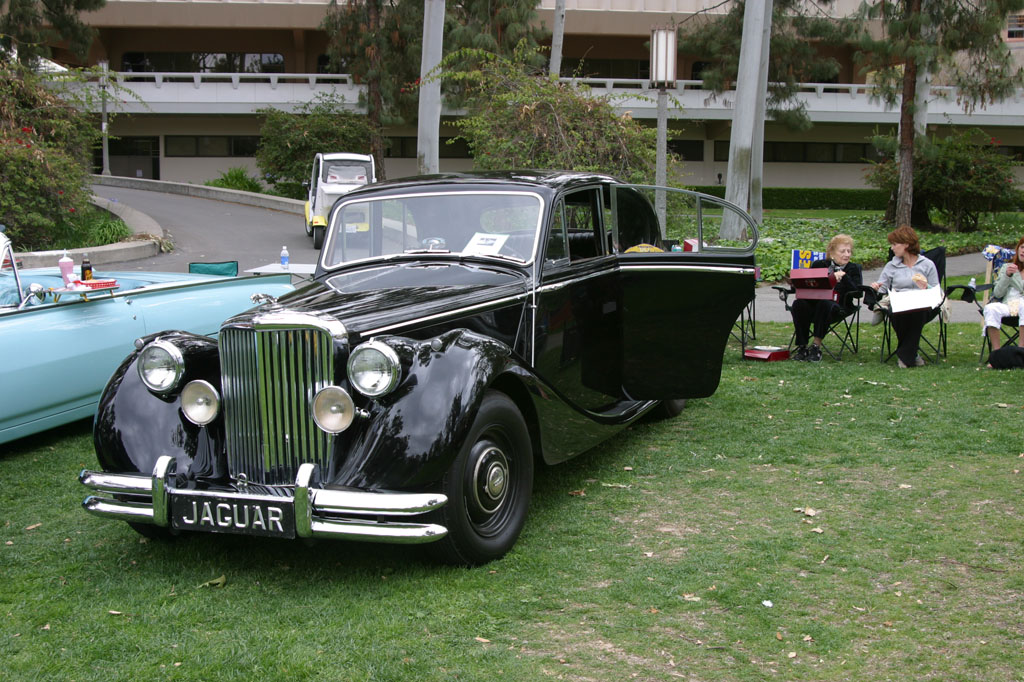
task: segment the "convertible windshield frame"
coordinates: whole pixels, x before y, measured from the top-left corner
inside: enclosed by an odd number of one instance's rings
[[[436,256],[448,259],[471,258],[524,267],[532,265],[541,246],[546,216],[547,201],[541,193],[532,190],[498,189],[477,189],[469,190],[451,189],[449,190],[415,191],[397,194],[351,197],[339,202],[331,211],[328,233],[320,257],[320,265],[325,270],[333,270],[356,263],[402,259],[419,259]],[[379,253],[355,257],[345,257],[340,254],[345,250],[338,242],[345,234],[360,230],[358,226],[346,228],[341,221],[347,210],[359,205],[366,205],[367,215],[374,205],[381,205],[385,202],[418,202],[442,197],[455,200],[452,205],[455,210],[447,212],[449,223],[454,224],[460,214],[457,201],[464,198],[505,197],[524,198],[536,203],[536,216],[528,216],[527,229],[516,230],[515,235],[520,236],[532,229],[532,243],[522,259],[503,253],[489,254],[477,238],[486,235],[500,235],[504,233],[473,230],[473,237],[460,249],[453,249],[443,240],[433,243],[430,235],[420,236],[415,224],[410,227],[415,233],[416,243],[410,242],[409,225],[403,224],[402,231],[397,231],[406,248],[388,253]],[[513,211],[534,207],[524,202],[521,206],[505,206]],[[368,217],[365,230],[370,239],[370,225]],[[471,243],[476,250],[465,250]],[[504,240],[496,248],[503,248]],[[465,227],[460,230],[465,237]]]

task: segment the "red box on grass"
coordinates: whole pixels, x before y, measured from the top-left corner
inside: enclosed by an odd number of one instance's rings
[[[786,360],[790,357],[790,353],[788,349],[776,346],[755,346],[743,350],[743,358],[768,362]]]

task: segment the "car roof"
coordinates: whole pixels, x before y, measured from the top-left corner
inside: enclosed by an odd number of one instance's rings
[[[539,190],[545,193],[580,186],[598,184],[622,184],[617,178],[602,174],[572,171],[528,170],[507,170],[503,171],[483,171],[414,176],[376,183],[353,191],[346,195],[346,200],[368,194],[396,194],[413,190],[436,189],[511,189],[524,191]]]
[[[321,155],[323,159],[328,161],[333,160],[345,160],[364,161],[368,161],[372,158],[368,155],[351,153],[325,153]]]

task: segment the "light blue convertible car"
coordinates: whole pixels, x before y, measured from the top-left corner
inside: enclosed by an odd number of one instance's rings
[[[236,277],[154,272],[97,272],[96,277],[117,279],[117,288],[85,293],[53,293],[64,286],[58,268],[18,269],[10,239],[0,231],[0,443],[94,415],[101,391],[118,365],[132,352],[135,339],[167,329],[180,329],[213,336],[224,319],[253,306],[250,296],[261,293],[276,297],[291,290],[290,276]]]

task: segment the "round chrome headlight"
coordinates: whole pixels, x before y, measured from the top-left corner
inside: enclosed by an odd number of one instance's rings
[[[399,359],[394,350],[386,344],[378,341],[370,341],[356,347],[351,353],[347,366],[349,380],[360,393],[369,397],[377,397],[387,394],[397,386],[401,376],[401,367]]]
[[[184,359],[180,350],[173,344],[166,341],[158,340],[147,345],[141,352],[137,362],[137,367],[140,378],[149,389],[157,393],[165,393],[176,387],[182,378],[184,371]]]
[[[183,413],[193,423],[200,426],[208,424],[215,419],[219,411],[219,394],[214,386],[203,380],[194,380],[185,385],[180,396]]]
[[[323,430],[329,433],[339,433],[347,429],[351,424],[355,415],[355,408],[351,396],[342,388],[335,386],[329,386],[320,390],[313,399],[312,410],[315,423]]]

